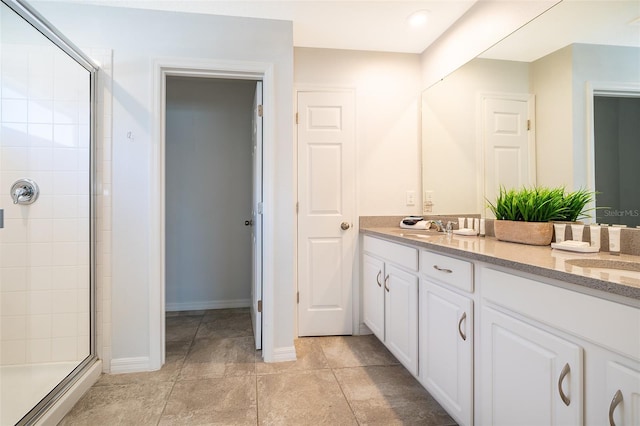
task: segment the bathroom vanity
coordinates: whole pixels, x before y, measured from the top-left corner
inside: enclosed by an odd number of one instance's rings
[[[640,272],[588,267],[587,259],[601,263],[614,257],[607,253],[583,254],[563,252],[544,247],[507,243],[491,238],[450,235],[427,231],[404,230],[396,227],[361,227],[362,320],[460,425],[527,424],[619,425],[640,423]],[[615,255],[616,261],[640,264],[639,256]]]

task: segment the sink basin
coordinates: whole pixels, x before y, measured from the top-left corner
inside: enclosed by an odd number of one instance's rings
[[[404,237],[414,237],[428,239],[428,238],[437,237],[443,235],[443,233],[441,233],[434,231],[425,231],[419,232],[413,231],[409,230],[411,231],[405,231],[398,233],[399,236]]]
[[[617,274],[626,277],[640,279],[640,263],[609,259],[570,259],[565,261],[566,264],[582,268],[585,272],[593,274],[604,273]]]

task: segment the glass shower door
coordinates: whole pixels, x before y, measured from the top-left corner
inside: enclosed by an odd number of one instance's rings
[[[42,34],[33,22],[28,22],[13,10],[22,4],[3,0],[0,15],[0,205],[5,219],[0,234],[0,425],[11,424],[31,418],[47,404],[88,358],[92,357],[91,296],[91,132],[92,72]]]

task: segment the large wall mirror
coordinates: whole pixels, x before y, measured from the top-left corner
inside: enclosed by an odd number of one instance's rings
[[[494,200],[500,185],[508,187],[536,184],[551,186],[565,186],[568,190],[587,188],[600,191],[596,203],[609,209],[598,209],[596,220],[603,223],[621,223],[633,226],[640,225],[640,191],[637,187],[640,169],[636,166],[640,153],[640,3],[636,1],[585,1],[565,0],[422,93],[422,167],[424,200],[432,200],[432,214],[477,213],[488,216],[486,200]]]

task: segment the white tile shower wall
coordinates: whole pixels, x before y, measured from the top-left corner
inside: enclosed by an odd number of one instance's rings
[[[89,90],[87,74],[65,54],[55,48],[36,45],[3,45],[1,63],[0,100],[0,195],[5,213],[5,228],[0,239],[0,365],[82,360],[89,352],[89,169],[89,145],[90,141],[88,108]],[[13,205],[10,198],[10,187],[15,180],[26,177],[35,180],[40,187],[40,196],[34,204],[27,206]]]

